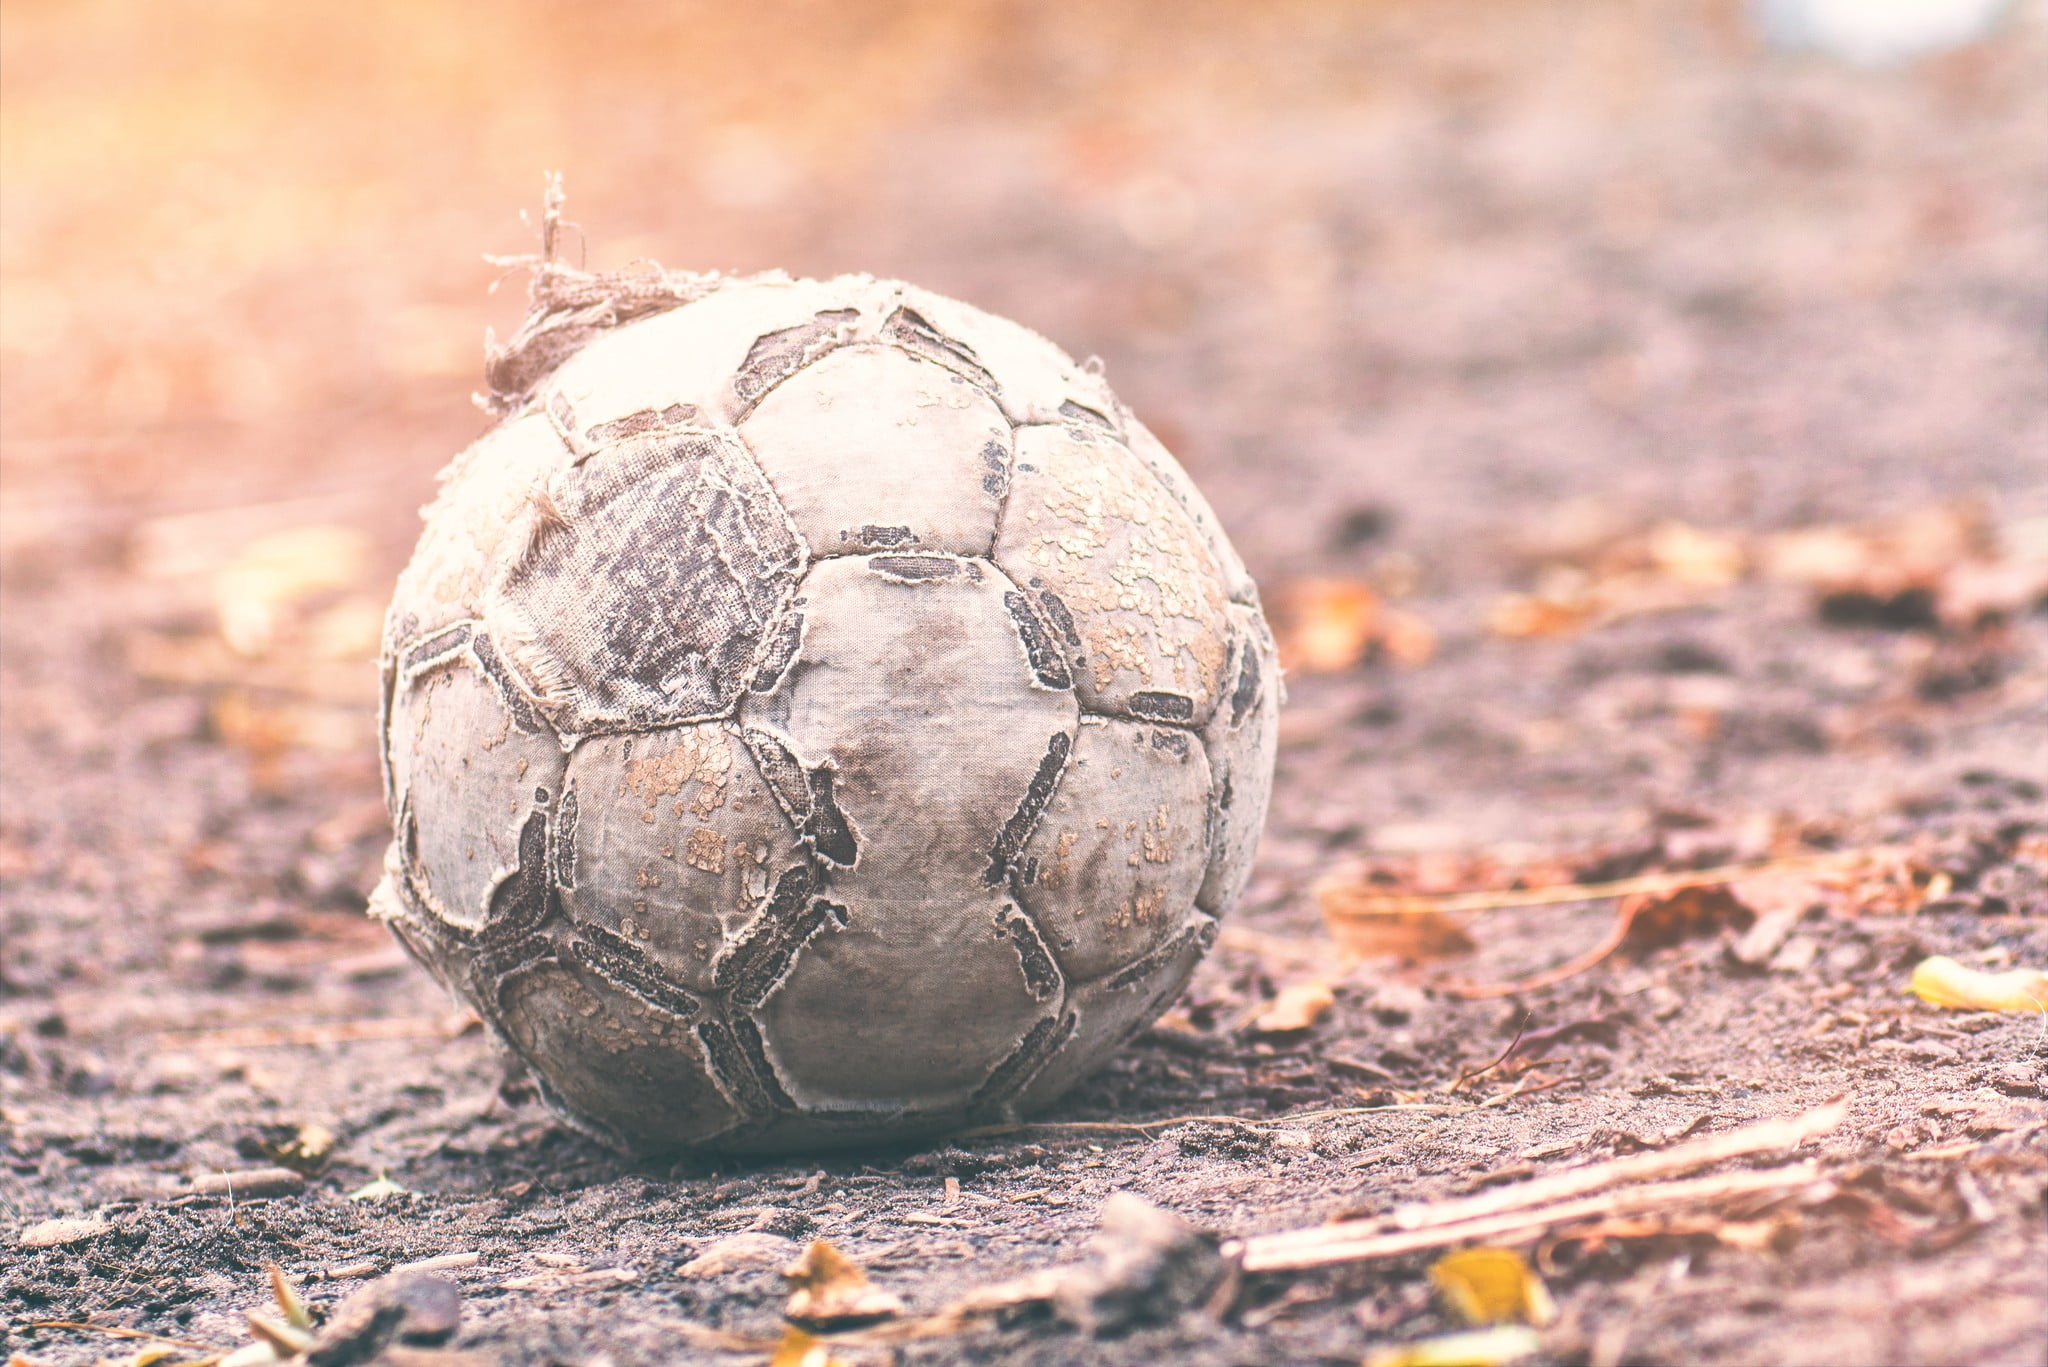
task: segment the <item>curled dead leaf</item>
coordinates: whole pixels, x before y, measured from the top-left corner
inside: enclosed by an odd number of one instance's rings
[[[1756,921],[1756,912],[1738,898],[1729,886],[1686,887],[1664,896],[1641,896],[1624,900],[1617,914],[1626,924],[1618,949],[1631,957],[1717,933],[1724,929],[1745,930]]]
[[[2023,967],[1995,973],[1972,969],[1947,956],[1932,956],[1921,961],[1914,969],[1909,989],[1924,1001],[1942,1007],[1971,1010],[2048,1012],[2048,971]]]
[[[786,1318],[801,1325],[818,1326],[864,1323],[898,1316],[904,1308],[899,1298],[871,1284],[863,1270],[829,1243],[819,1239],[809,1245],[800,1259],[783,1273],[795,1289],[785,1309]]]
[[[1330,936],[1345,954],[1355,959],[1398,958],[1413,962],[1464,955],[1478,947],[1459,919],[1406,896],[1384,892],[1351,878],[1324,879],[1315,889]]]
[[[1335,994],[1330,985],[1320,981],[1295,984],[1280,991],[1269,1005],[1256,1016],[1253,1022],[1253,1031],[1263,1034],[1291,1033],[1309,1029],[1335,1004]]]
[[[1518,1323],[1541,1327],[1555,1320],[1558,1308],[1542,1281],[1517,1252],[1506,1248],[1482,1246],[1458,1250],[1441,1256],[1430,1270],[1429,1279],[1449,1308],[1460,1320],[1475,1326]]]
[[[1434,629],[1413,613],[1387,607],[1373,586],[1357,580],[1322,578],[1298,580],[1283,586],[1275,597],[1274,614],[1278,652],[1284,668],[1305,673],[1339,672],[1378,654],[1397,664],[1412,666],[1425,663],[1433,656],[1436,640]]]

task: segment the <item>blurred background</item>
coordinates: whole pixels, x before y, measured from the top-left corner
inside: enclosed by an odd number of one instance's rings
[[[1864,609],[1926,627],[1955,617],[1931,575],[2037,557],[2048,492],[2048,22],[2035,0],[1275,0],[1271,3],[922,3],[275,5],[247,0],[10,0],[0,30],[0,564],[10,765],[77,773],[77,794],[6,795],[0,864],[26,870],[97,844],[180,851],[176,874],[355,848],[333,887],[352,898],[373,869],[377,827],[370,706],[377,617],[440,465],[477,433],[482,333],[517,325],[525,280],[482,259],[534,250],[544,171],[566,175],[572,253],[601,269],[648,257],[673,267],[899,275],[1022,320],[1107,372],[1207,489],[1282,617],[1297,678],[1294,788],[1276,842],[1391,830],[1465,783],[1457,833],[1476,840],[1581,807],[1674,799],[1728,757],[1845,756],[1816,805],[1853,800],[1865,741],[1905,755],[1930,743],[1881,707],[1891,695],[2036,677],[2006,652],[1989,666],[1937,638],[1815,637],[1772,657],[1754,623],[1672,646],[1679,681],[1592,689],[1613,668],[1560,640],[1626,616],[1705,606],[1771,577],[1784,532],[1822,533],[1777,580],[1864,579]],[[121,791],[213,792],[126,828],[100,812],[110,773]],[[262,798],[292,792],[325,834],[265,831]],[[1791,678],[1798,695],[1765,707],[1753,698]]]

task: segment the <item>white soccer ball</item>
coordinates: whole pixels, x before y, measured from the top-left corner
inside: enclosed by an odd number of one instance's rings
[[[768,1149],[859,1143],[941,1130],[1042,1105],[1094,1068],[1177,995],[1246,880],[1269,796],[1280,690],[1271,637],[1244,567],[1186,474],[1093,373],[1026,328],[896,281],[762,277],[681,292],[662,310],[600,306],[526,347],[503,421],[452,463],[388,615],[383,666],[386,789],[396,835],[372,910],[521,1059],[565,1118],[618,1147]]]

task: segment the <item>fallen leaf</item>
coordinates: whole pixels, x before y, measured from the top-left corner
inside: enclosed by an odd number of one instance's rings
[[[1505,594],[1489,610],[1486,627],[1494,634],[1515,639],[1564,635],[1629,617],[1694,607],[1712,599],[1747,573],[1750,556],[1744,541],[1733,535],[1707,531],[1669,520],[1642,532],[1588,539],[1575,536],[1555,545],[1541,565],[1533,592]]]
[[[2024,967],[1996,973],[1972,969],[1947,956],[1932,956],[1921,961],[1914,969],[1909,989],[1924,1001],[1938,1006],[1969,1010],[2020,1011],[2048,1012],[2048,972]]]
[[[1309,1029],[1335,1004],[1335,994],[1329,984],[1319,981],[1295,984],[1280,991],[1273,1000],[1253,1021],[1253,1031],[1263,1034],[1290,1033]]]
[[[1614,923],[1601,942],[1579,956],[1529,977],[1500,983],[1477,983],[1444,979],[1436,985],[1452,995],[1470,999],[1488,999],[1516,995],[1554,985],[1592,968],[1617,952],[1633,957],[1727,928],[1745,929],[1754,922],[1755,913],[1734,897],[1725,884],[1696,884],[1665,893],[1640,893],[1625,897],[1617,905]]]
[[[796,1327],[792,1326],[785,1329],[783,1337],[769,1360],[768,1367],[832,1367],[841,1360],[833,1358],[826,1343]]]
[[[1430,1269],[1429,1278],[1452,1312],[1471,1326],[1519,1323],[1542,1327],[1556,1319],[1557,1308],[1548,1290],[1517,1252],[1505,1248],[1480,1246],[1458,1250],[1442,1256]]]
[[[1364,1367],[1498,1367],[1533,1356],[1541,1350],[1541,1341],[1534,1331],[1524,1326],[1501,1326],[1494,1328],[1447,1335],[1373,1350],[1364,1357]]]
[[[346,1199],[353,1201],[380,1201],[391,1197],[415,1194],[409,1189],[405,1188],[393,1181],[386,1175],[380,1172],[377,1178],[362,1187],[346,1194]]]
[[[1386,607],[1378,592],[1366,582],[1344,579],[1302,579],[1282,586],[1275,599],[1274,614],[1276,642],[1282,665],[1288,670],[1306,673],[1327,673],[1345,671],[1373,654],[1382,655],[1397,664],[1413,666],[1428,662],[1435,650],[1435,630],[1414,614]]]
[[[783,1273],[795,1289],[785,1309],[785,1317],[802,1325],[841,1325],[890,1318],[902,1313],[903,1305],[897,1297],[870,1284],[863,1269],[824,1240],[812,1241],[800,1259]]]
[[[1413,898],[1381,891],[1352,878],[1322,880],[1315,890],[1330,936],[1345,953],[1357,959],[1393,957],[1415,962],[1472,953],[1478,947],[1457,917],[1415,905]]]
[[[315,1175],[324,1169],[332,1154],[337,1139],[330,1128],[317,1122],[308,1122],[300,1126],[292,1138],[271,1148],[272,1156],[283,1166],[310,1176]]]
[[[1624,900],[1617,913],[1626,923],[1626,930],[1620,940],[1619,951],[1628,955],[1640,955],[1692,939],[1714,934],[1725,928],[1744,930],[1753,924],[1757,915],[1726,886],[1702,886],[1685,888],[1663,896],[1642,896]]]
[[[299,1330],[310,1330],[314,1323],[312,1315],[306,1304],[280,1267],[275,1264],[268,1264],[266,1270],[270,1279],[273,1297],[285,1319],[286,1325]]]
[[[748,1231],[721,1238],[710,1244],[678,1268],[678,1275],[692,1280],[720,1276],[737,1271],[753,1271],[786,1267],[800,1252],[799,1246],[789,1239],[766,1232]]]

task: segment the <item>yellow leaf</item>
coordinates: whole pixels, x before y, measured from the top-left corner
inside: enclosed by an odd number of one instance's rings
[[[364,1186],[346,1194],[346,1199],[354,1201],[371,1200],[379,1201],[395,1196],[415,1194],[381,1173],[377,1178]]]
[[[2048,1011],[2048,972],[2031,968],[2017,968],[1996,974],[1972,969],[1947,956],[1930,956],[1915,967],[1909,989],[1923,1000],[1935,1005],[1958,1009],[2012,1011]]]
[[[1255,1018],[1253,1028],[1260,1033],[1286,1033],[1308,1029],[1335,1004],[1334,992],[1328,984],[1319,981],[1298,984],[1283,989],[1266,1009]]]
[[[1375,1350],[1364,1358],[1364,1367],[1500,1367],[1534,1355],[1541,1349],[1540,1340],[1533,1330],[1520,1326],[1502,1326],[1497,1328],[1453,1334]]]
[[[826,1241],[813,1241],[797,1263],[783,1273],[795,1288],[784,1313],[788,1319],[805,1324],[847,1323],[891,1318],[901,1313],[903,1306],[897,1297],[870,1284],[863,1270]]]
[[[833,1367],[838,1360],[832,1358],[826,1343],[793,1326],[786,1329],[769,1362],[768,1367]]]
[[[270,1278],[274,1298],[288,1325],[298,1330],[309,1330],[313,1328],[313,1320],[309,1309],[280,1267],[275,1264],[268,1264],[266,1269]]]
[[[1474,1247],[1447,1253],[1430,1268],[1430,1279],[1452,1312],[1469,1324],[1480,1326],[1520,1322],[1540,1327],[1553,1321],[1557,1310],[1547,1289],[1516,1251],[1494,1247]]]

